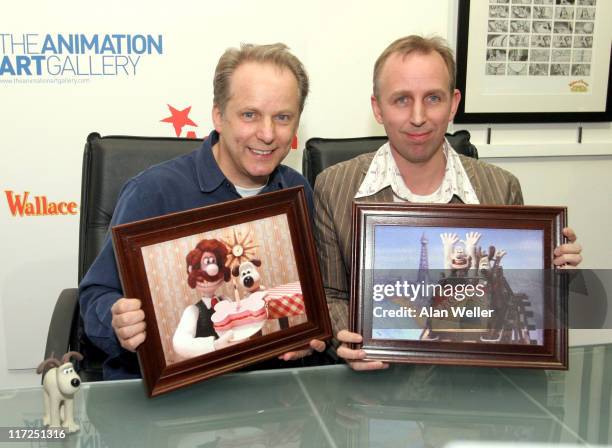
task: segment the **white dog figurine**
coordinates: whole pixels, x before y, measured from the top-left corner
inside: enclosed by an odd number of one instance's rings
[[[74,420],[74,395],[79,389],[81,382],[80,378],[76,372],[69,358],[73,357],[78,360],[82,360],[83,356],[77,352],[71,351],[64,355],[61,362],[52,357],[42,362],[37,369],[37,373],[42,373],[47,366],[53,366],[44,374],[43,383],[44,411],[43,424],[53,428],[57,428],[61,427],[66,429],[68,433],[72,433],[77,432],[80,428]]]

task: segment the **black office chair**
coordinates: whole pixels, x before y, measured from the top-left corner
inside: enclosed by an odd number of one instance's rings
[[[340,138],[312,138],[307,141],[304,151],[302,165],[302,173],[313,187],[318,174],[324,169],[330,166],[357,156],[364,153],[376,151],[381,145],[387,141],[387,136],[382,137]],[[446,134],[446,138],[456,151],[469,157],[478,158],[477,148],[470,141],[470,133],[464,129],[451,134]]]
[[[153,165],[192,151],[202,143],[201,139],[116,136],[103,137],[96,133],[91,133],[87,138],[84,153],[82,171],[80,223],[79,232],[78,283],[83,277],[102,247],[116,203],[120,189],[127,180],[146,168]],[[98,381],[102,379],[102,364],[107,356],[90,342],[85,334],[82,320],[79,313],[78,288],[70,288],[62,291],[55,306],[50,324],[45,351],[45,359],[53,354],[58,358],[70,350],[78,351],[84,355],[83,361],[77,362],[76,367],[83,381]]]

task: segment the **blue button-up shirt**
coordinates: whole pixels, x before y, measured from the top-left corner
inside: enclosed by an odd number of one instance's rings
[[[117,225],[241,198],[234,186],[224,175],[213,156],[212,147],[218,142],[219,134],[214,130],[198,149],[193,152],[149,168],[128,181],[121,190],[111,223],[111,227]],[[135,355],[121,348],[111,325],[111,307],[123,294],[113,250],[112,241],[109,232],[100,253],[79,285],[80,310],[85,326],[85,331],[90,340],[108,354],[104,369],[104,379],[118,379],[140,377]],[[281,165],[271,173],[267,184],[260,193],[265,193],[296,186],[304,186],[309,208],[312,216],[313,201],[311,188],[303,176],[291,168]]]

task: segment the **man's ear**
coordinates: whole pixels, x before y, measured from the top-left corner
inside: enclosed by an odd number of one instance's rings
[[[371,104],[374,116],[376,120],[379,124],[383,124],[382,117],[382,111],[379,104],[378,100],[374,94],[372,94],[371,97]]]
[[[455,89],[452,96],[451,103],[451,113],[449,119],[449,123],[453,121],[458,108],[459,104],[461,100],[461,94],[459,90]]]
[[[212,115],[214,127],[217,132],[220,133],[222,132],[222,124],[223,120],[222,113],[218,105],[214,104],[212,110]]]

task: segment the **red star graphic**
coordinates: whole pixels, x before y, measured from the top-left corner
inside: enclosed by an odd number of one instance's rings
[[[185,125],[189,125],[197,127],[197,124],[192,121],[188,116],[191,110],[191,106],[179,111],[173,107],[168,104],[168,107],[172,115],[159,121],[163,122],[172,123],[177,137],[179,137],[182,131],[182,129]]]

